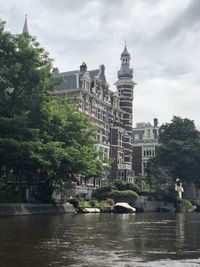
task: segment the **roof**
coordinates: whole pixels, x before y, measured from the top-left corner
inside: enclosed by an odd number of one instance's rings
[[[97,70],[90,70],[89,72],[91,79],[95,79],[93,78],[96,77],[98,75],[99,71],[99,69],[95,69]]]
[[[80,78],[82,74],[81,73],[79,70],[75,70],[75,71],[64,72],[58,73],[54,73],[54,77],[60,79],[60,83],[59,84],[55,86],[55,91],[61,91],[65,90],[78,89],[80,84],[79,83]],[[100,69],[95,69],[97,70],[92,70],[88,71],[91,79],[92,81],[96,76],[97,78],[100,72]],[[78,75],[78,80],[77,78]]]
[[[61,80],[61,81],[57,86],[56,84],[55,91],[61,91],[65,90],[78,89],[77,79],[77,75],[75,74],[64,74],[66,75],[60,76]]]
[[[121,57],[126,56],[130,56],[130,55],[127,49],[126,45],[125,44],[124,50],[121,55]]]

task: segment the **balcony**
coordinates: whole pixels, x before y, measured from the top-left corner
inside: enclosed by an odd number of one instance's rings
[[[132,164],[118,164],[118,169],[123,169],[132,170]]]

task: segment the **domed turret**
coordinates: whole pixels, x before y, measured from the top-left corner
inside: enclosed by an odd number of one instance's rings
[[[123,79],[132,79],[133,77],[133,69],[130,69],[130,60],[131,58],[126,46],[125,44],[124,50],[121,55],[121,67],[118,73],[118,77],[120,80]]]
[[[121,59],[123,57],[129,56],[130,58],[130,55],[127,49],[126,45],[125,44],[124,50],[121,55]]]

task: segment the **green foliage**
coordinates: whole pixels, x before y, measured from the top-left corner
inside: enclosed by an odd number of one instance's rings
[[[100,202],[100,206],[103,207],[113,207],[115,203],[113,199],[109,198],[107,198],[107,199]]]
[[[197,206],[199,206],[200,204],[200,200],[192,199],[194,200],[190,200],[192,204],[192,205]]]
[[[73,199],[69,199],[68,202],[74,206],[75,209],[76,207],[76,210],[79,206],[79,201],[81,201],[77,198],[71,198]]]
[[[176,211],[179,212],[187,212],[192,210],[193,206],[190,200],[184,199],[177,199],[176,206]]]
[[[120,191],[124,191],[128,190],[133,191],[137,193],[140,193],[141,191],[140,187],[138,185],[131,183],[126,182],[120,179],[118,180],[114,180],[113,182],[109,183],[104,186],[96,188],[93,192],[93,198],[101,200],[105,200],[109,195],[108,193],[115,190]]]
[[[157,165],[163,168],[167,169],[170,176],[174,178],[174,181],[178,177],[183,181],[192,181],[198,186],[200,186],[200,132],[196,128],[194,122],[188,119],[182,119],[179,117],[174,117],[171,123],[163,125],[160,130],[160,141],[161,145],[158,149],[156,157]]]
[[[188,119],[183,119],[179,117],[173,117],[172,122],[162,125],[160,129],[160,145],[157,149],[155,158],[151,159],[148,164],[146,169],[147,175],[147,179],[150,185],[151,191],[157,191],[161,190],[169,192],[173,192],[176,178],[180,178],[183,182],[193,182],[198,188],[200,185],[200,132],[196,128],[194,122]]]
[[[42,201],[50,201],[54,188],[62,185],[65,180],[74,179],[76,174],[82,174],[87,178],[92,176],[97,177],[101,177],[105,174],[107,166],[102,160],[98,159],[94,146],[96,142],[96,133],[89,120],[83,113],[78,112],[63,99],[57,99],[52,96],[53,86],[54,86],[51,71],[52,65],[47,53],[38,43],[35,39],[27,34],[15,35],[5,31],[3,23],[0,23],[0,58],[1,62],[0,69],[0,171],[0,182],[5,177],[19,181],[22,179],[27,181],[29,187],[34,180],[38,183],[46,184],[46,189],[39,188],[39,195]]]
[[[22,199],[20,194],[18,193],[17,193],[10,188],[5,188],[7,189],[1,189],[0,192],[0,203],[18,203],[22,202]]]
[[[122,191],[116,190],[114,190],[110,192],[106,195],[111,198],[116,202],[128,202],[130,204],[134,204],[135,200],[138,198],[138,194],[137,193],[132,191],[133,190],[126,190]]]
[[[92,197],[99,200],[105,200],[107,197],[107,193],[112,191],[113,190],[118,189],[112,185],[114,184],[108,184],[106,185],[101,187],[95,188],[93,192]]]
[[[137,192],[135,193],[140,193],[141,191],[140,187],[138,185],[124,181],[120,179],[116,180],[115,180],[111,183],[112,185],[113,190],[115,188],[120,191],[127,190],[131,190]]]
[[[146,177],[146,176],[139,174],[141,175],[137,175],[135,178],[135,183],[141,190],[143,192],[148,191],[146,192],[150,191],[150,187],[149,182]],[[136,189],[135,191],[137,192]]]
[[[196,140],[199,141],[200,135],[199,130],[198,132],[195,126],[194,121],[187,119],[188,118],[183,119],[180,117],[174,116],[171,122],[172,123],[167,123],[162,125],[160,128],[159,140],[161,144],[166,144],[171,141],[173,140],[180,141],[184,141],[182,142],[188,141],[192,142]]]
[[[86,200],[75,198],[73,198],[67,201],[72,204],[76,209],[93,208],[101,208],[99,209],[109,208],[114,206],[114,201],[112,199],[108,199],[101,201],[99,201],[95,199]]]
[[[89,201],[84,200],[80,200],[79,203],[79,208],[82,209],[87,208],[91,208],[91,206],[89,202]]]
[[[99,207],[99,205],[97,204],[99,204],[97,200],[92,199],[90,200],[89,201],[90,207],[95,208],[95,207]]]
[[[157,162],[157,158],[153,158],[148,161],[148,162],[146,170],[147,174],[146,179],[150,187],[150,190],[154,192],[156,191],[161,192],[159,191],[163,191],[167,192],[170,191],[173,186],[174,188],[174,183],[172,178],[169,176],[168,171],[168,170],[162,167],[161,168]]]

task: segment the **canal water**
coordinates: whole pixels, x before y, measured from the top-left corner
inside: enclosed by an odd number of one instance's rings
[[[139,213],[135,214],[86,214],[74,215],[70,214],[54,215],[41,215],[10,217],[0,217],[0,267],[43,267],[50,266],[54,267],[77,266],[83,267],[114,266],[124,267],[139,266],[171,266],[191,266],[193,267],[200,266],[200,213]]]

